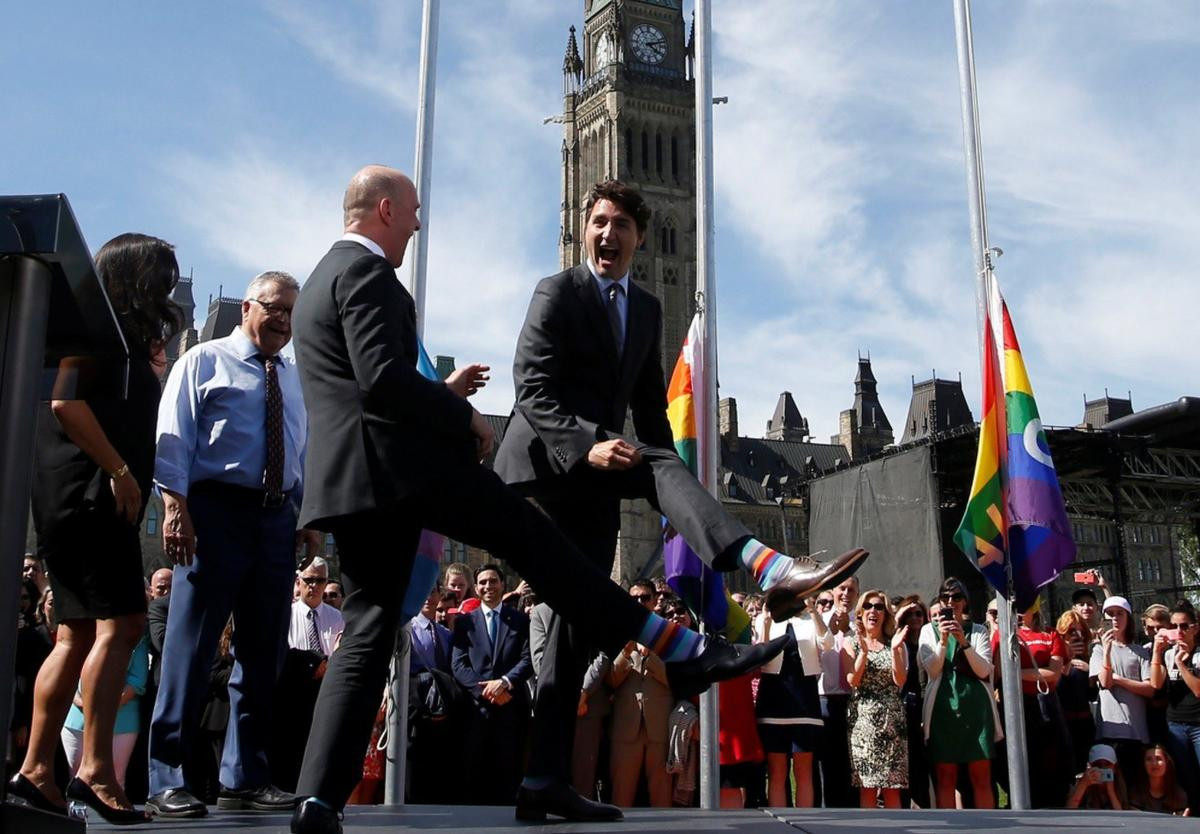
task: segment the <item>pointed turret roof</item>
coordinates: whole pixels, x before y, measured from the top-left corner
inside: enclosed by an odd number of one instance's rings
[[[801,441],[808,437],[809,433],[807,420],[802,416],[796,405],[791,392],[785,391],[780,394],[774,413],[768,424],[766,438],[771,439],[794,441]]]
[[[866,358],[859,357],[857,373],[855,379],[855,399],[853,408],[857,415],[859,428],[870,427],[891,432],[891,426],[878,398],[877,389],[877,382],[871,367],[870,355]]]
[[[564,57],[563,68],[564,73],[576,75],[582,71],[583,67],[583,63],[580,55],[576,38],[576,30],[574,26],[570,26],[569,35]]]

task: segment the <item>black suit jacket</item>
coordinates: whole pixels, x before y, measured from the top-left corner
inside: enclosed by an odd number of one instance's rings
[[[296,355],[309,423],[309,442],[306,455],[304,495],[299,524],[325,530],[329,520],[367,510],[382,508],[422,488],[422,474],[436,467],[475,466],[475,442],[469,430],[472,407],[442,383],[426,379],[415,368],[418,356],[414,302],[388,262],[357,242],[338,241],[316,267],[298,297],[293,316]]]
[[[666,414],[666,389],[661,366],[662,310],[658,299],[630,279],[624,350],[620,360],[596,282],[586,265],[580,265],[538,282],[517,345],[513,369],[516,403],[496,459],[495,470],[508,484],[538,481],[562,475],[585,463],[588,451],[597,442],[622,434],[627,410],[631,409],[636,438],[649,445],[672,449],[673,440]]]
[[[451,665],[454,678],[469,692],[477,702],[482,703],[480,681],[507,677],[512,685],[513,700],[507,705],[527,703],[525,682],[533,674],[529,643],[529,618],[509,606],[501,605],[498,610],[500,618],[497,628],[496,650],[492,650],[483,609],[478,607],[468,615],[456,617],[452,645]]]

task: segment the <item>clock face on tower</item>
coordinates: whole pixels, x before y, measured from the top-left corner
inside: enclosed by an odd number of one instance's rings
[[[637,59],[648,64],[659,64],[666,58],[667,46],[663,33],[655,27],[649,24],[640,24],[633,29],[630,38],[631,47]]]
[[[605,68],[612,60],[612,51],[609,38],[605,35],[601,35],[596,41],[595,46],[594,71],[599,71]]]

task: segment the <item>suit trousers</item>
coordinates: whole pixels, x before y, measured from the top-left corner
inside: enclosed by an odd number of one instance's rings
[[[341,809],[361,775],[361,766],[386,678],[399,622],[400,607],[411,571],[420,529],[432,529],[472,546],[483,548],[513,566],[548,603],[567,613],[590,641],[612,653],[639,634],[648,613],[576,548],[545,515],[504,485],[495,474],[479,465],[447,466],[428,472],[421,488],[393,505],[340,518],[327,524],[337,541],[346,593],[342,610],[345,626],[339,650],[333,653],[321,689],[297,789],[299,796],[315,796]],[[588,589],[588,604],[579,604],[580,588]]]
[[[175,567],[162,656],[161,679],[150,729],[149,754],[150,794],[188,786],[182,765],[202,742],[199,725],[209,689],[210,674],[220,637],[232,613],[236,623],[232,645],[236,661],[229,681],[230,715],[220,773],[221,785],[236,789],[254,789],[271,783],[266,751],[269,742],[273,691],[285,652],[295,566],[296,509],[290,500],[277,509],[267,509],[219,488],[194,484],[187,504],[197,535],[197,548],[192,565]]]
[[[735,548],[751,535],[741,522],[733,518],[699,482],[675,452],[631,441],[639,450],[644,462],[630,470],[604,471],[585,466],[553,482],[553,490],[542,496],[534,485],[529,491],[554,522],[601,570],[611,573],[620,521],[619,503],[622,498],[648,499],[704,561],[720,571],[737,567]],[[579,695],[591,650],[575,629],[565,625],[555,610],[550,616],[534,709],[533,744],[526,776],[532,781],[561,780],[572,771],[572,745]]]

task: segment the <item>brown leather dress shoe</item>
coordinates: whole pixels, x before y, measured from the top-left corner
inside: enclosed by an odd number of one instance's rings
[[[803,608],[805,598],[836,586],[855,573],[870,553],[862,548],[854,548],[829,561],[819,562],[809,557],[795,557],[787,574],[766,592],[766,606],[773,622],[781,622],[792,617]]]

